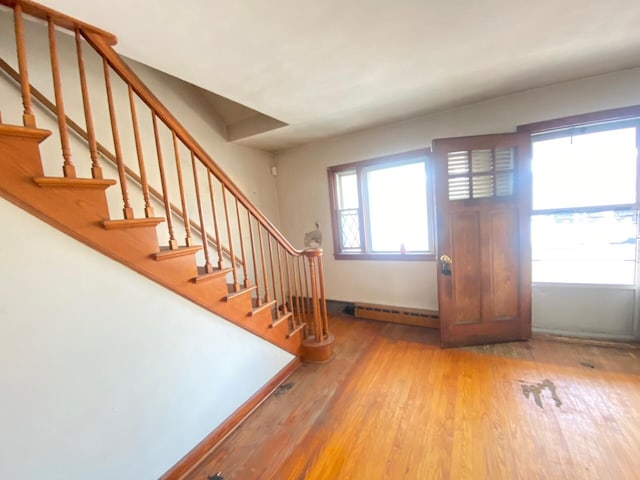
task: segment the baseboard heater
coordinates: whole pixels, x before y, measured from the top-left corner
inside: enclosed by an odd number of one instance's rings
[[[439,316],[437,311],[430,310],[389,306],[355,302],[355,317],[360,318],[396,323],[439,329]]]

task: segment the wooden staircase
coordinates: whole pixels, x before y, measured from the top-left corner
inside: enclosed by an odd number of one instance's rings
[[[58,229],[218,315],[294,354],[311,361],[326,361],[332,357],[333,338],[328,328],[320,250],[296,250],[248,199],[112,49],[115,39],[112,35],[28,0],[0,0],[0,4],[13,9],[15,26],[17,71],[12,77],[19,89],[23,108],[22,125],[0,123],[0,195]],[[69,135],[71,120],[65,113],[59,70],[55,28],[66,28],[75,34],[86,129],[79,133],[86,141],[91,161],[91,178],[79,178],[71,157]],[[97,140],[93,125],[82,49],[88,46],[102,59],[115,153],[109,157],[115,164],[115,179],[103,178],[104,149]],[[29,82],[22,16],[28,15],[47,21],[55,103],[46,99]],[[131,112],[131,129],[136,145],[129,150],[137,156],[138,169],[135,173],[123,160],[127,153],[120,142],[122,126],[117,124],[111,85],[113,78],[125,83]],[[153,129],[147,133],[156,143],[160,188],[153,188],[147,174],[142,146],[144,133],[139,126],[136,102],[144,104],[153,118]],[[45,176],[39,145],[53,134],[60,139],[63,159],[61,177]],[[32,99],[34,91],[36,99],[55,114],[59,128],[57,132],[37,128]],[[106,192],[110,187],[121,190],[123,218],[110,218]],[[172,139],[176,179],[165,173],[167,151],[162,151],[162,131]],[[136,218],[133,190],[138,191],[145,217]],[[168,228],[168,245],[159,245],[157,228]],[[154,198],[161,203],[164,215],[155,215],[153,206]],[[174,206],[170,192],[179,192],[180,207]],[[183,246],[176,239],[178,226],[186,236]],[[203,251],[205,264],[198,264],[197,257]],[[185,171],[192,171],[191,185],[186,179]]]
[[[171,249],[159,247],[155,228],[164,218],[121,220],[109,220],[105,190],[115,185],[115,180],[100,179],[56,178],[44,176],[40,156],[39,143],[51,135],[49,131],[27,127],[2,124],[0,128],[0,192],[5,198],[60,230],[217,314],[234,322],[292,353],[301,355],[303,323],[290,331],[287,320],[292,314],[273,320],[273,308],[275,300],[255,307],[255,286],[234,291],[226,280],[229,268],[208,273],[198,272],[194,254],[203,247],[194,246]]]

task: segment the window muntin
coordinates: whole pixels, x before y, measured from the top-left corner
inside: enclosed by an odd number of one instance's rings
[[[627,285],[635,283],[637,246],[636,241],[638,225],[637,171],[638,159],[638,120],[567,129],[533,136],[532,172],[533,176],[533,212],[531,224],[532,246],[532,278],[534,282]]]
[[[357,175],[355,169],[342,172],[336,173],[336,186],[337,212],[340,234],[340,243],[341,251],[348,252],[361,252],[361,245],[359,195]]]
[[[431,223],[433,219],[430,182],[427,165],[427,150],[407,153],[330,168],[329,173],[332,200],[335,258],[366,259],[433,259],[434,244]]]

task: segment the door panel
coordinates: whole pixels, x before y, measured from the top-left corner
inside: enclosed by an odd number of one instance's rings
[[[452,257],[456,259],[452,267],[452,284],[454,300],[457,307],[455,311],[455,324],[462,324],[477,323],[481,321],[482,296],[480,272],[480,251],[478,242],[469,241],[462,243],[453,244]],[[477,212],[467,212],[451,218],[451,238],[479,238],[480,228],[480,223]]]
[[[487,224],[488,237],[485,243],[489,245],[488,251],[488,265],[486,269],[486,277],[485,302],[489,309],[484,316],[488,319],[497,320],[512,320],[516,318],[519,310],[518,279],[519,252],[517,239],[518,231],[517,210],[502,210],[489,212]]]
[[[530,138],[528,134],[503,134],[438,140],[433,143],[435,162],[438,256],[451,257],[451,275],[440,265],[438,276],[438,289],[442,345],[449,346],[506,341],[530,337],[531,328],[531,298],[529,219],[531,206],[530,149]]]

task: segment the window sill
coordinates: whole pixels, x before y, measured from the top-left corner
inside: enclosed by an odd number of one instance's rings
[[[395,253],[338,253],[333,255],[336,260],[362,260],[385,261],[435,261],[436,257],[434,253],[409,253],[405,254]]]

